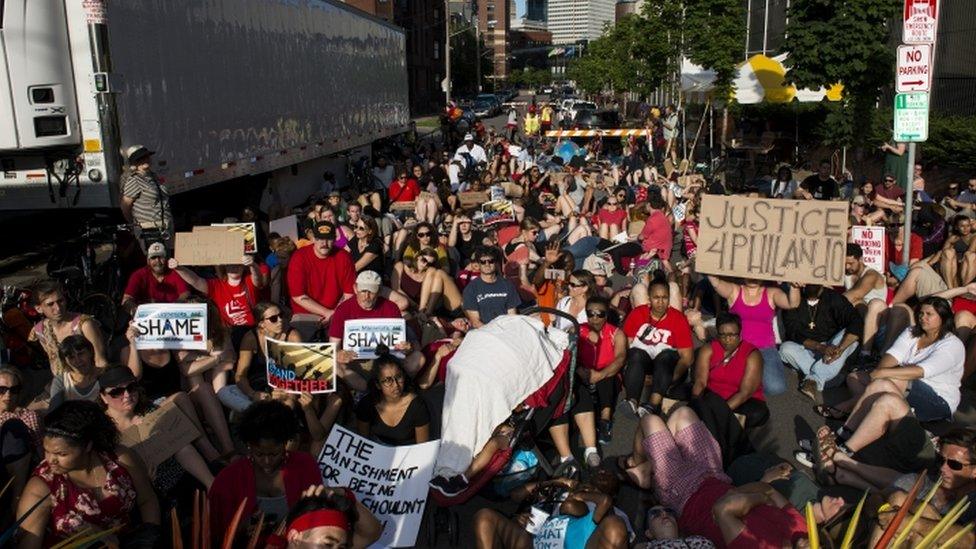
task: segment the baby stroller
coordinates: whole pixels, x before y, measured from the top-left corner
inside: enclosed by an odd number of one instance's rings
[[[494,345],[488,359],[491,365],[483,369],[500,378],[532,377],[531,371],[522,376],[505,376],[509,360],[521,361],[515,367],[523,366],[528,370],[540,358],[524,345],[520,346],[520,338],[530,340],[535,336],[541,337],[539,345],[545,347],[548,340],[552,345],[550,357],[555,365],[549,369],[547,378],[537,377],[531,393],[521,401],[526,409],[509,420],[515,424],[510,445],[496,452],[483,470],[469,479],[467,488],[462,492],[449,497],[436,490],[430,490],[430,499],[435,505],[428,507],[427,533],[429,546],[435,545],[440,534],[446,534],[452,545],[457,545],[459,537],[459,515],[451,507],[465,503],[484,489],[493,478],[503,471],[519,445],[531,447],[537,458],[538,466],[550,477],[554,471],[534,442],[534,435],[544,430],[553,419],[559,417],[571,408],[575,377],[578,324],[573,316],[552,308],[534,307],[524,311],[519,319],[539,313],[559,316],[571,322],[576,329],[568,334],[557,329],[544,327],[540,321],[533,319],[519,323],[511,317],[496,320],[481,330],[491,330],[496,322],[509,324],[496,334],[509,336],[488,341]],[[449,419],[448,408],[467,405],[450,398],[460,384],[451,385],[452,366],[454,375],[465,375],[465,345],[469,345],[469,355],[479,354],[478,344],[470,339],[477,332],[471,332],[448,367],[447,394],[445,398],[445,432]],[[502,383],[503,379],[486,379],[480,376],[477,380],[481,395],[490,392],[488,388],[495,382]],[[442,440],[442,448],[451,446],[451,442]],[[470,404],[483,409],[483,403]],[[465,394],[466,400],[475,395]],[[468,421],[467,426],[478,423]],[[499,340],[505,348],[498,347]]]

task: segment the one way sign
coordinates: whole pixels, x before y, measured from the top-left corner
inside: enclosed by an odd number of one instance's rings
[[[931,86],[931,44],[920,44],[918,45],[903,45],[898,47],[897,58],[896,89],[897,93],[903,93],[923,91],[929,91]]]

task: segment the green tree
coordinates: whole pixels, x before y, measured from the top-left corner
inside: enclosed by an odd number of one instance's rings
[[[731,91],[731,86],[742,58],[742,50],[745,39],[745,16],[744,3],[740,0],[684,0],[683,4],[685,9],[683,51],[692,62],[716,71],[716,96],[727,96]]]
[[[900,0],[793,0],[789,12],[789,23],[783,49],[790,52],[786,63],[790,70],[788,77],[797,87],[814,89],[839,82],[845,86],[841,103],[827,106],[828,112],[824,125],[830,130],[823,132],[827,143],[847,146],[866,143],[871,133],[872,115],[881,90],[892,78],[894,57],[888,42],[890,32],[888,26],[904,3]]]
[[[477,90],[476,73],[476,37],[473,25],[463,20],[452,20],[450,44],[451,50],[451,71],[452,95],[473,93]],[[484,54],[486,48],[482,47],[481,67],[483,80],[485,75],[491,74],[492,70],[490,56]]]

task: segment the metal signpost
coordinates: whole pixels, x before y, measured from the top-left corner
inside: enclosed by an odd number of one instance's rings
[[[926,141],[928,137],[929,99],[934,68],[933,63],[938,24],[939,10],[939,0],[904,0],[903,21],[903,45],[898,48],[896,80],[896,93],[894,105],[893,139],[897,142],[908,143],[908,168],[910,175],[905,195],[905,205],[902,262],[907,267],[910,262],[911,236],[913,205],[914,168],[916,153],[916,143]]]

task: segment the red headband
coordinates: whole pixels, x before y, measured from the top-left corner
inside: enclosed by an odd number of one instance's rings
[[[310,512],[302,515],[297,518],[289,525],[288,530],[287,537],[291,537],[292,533],[299,534],[307,530],[318,527],[337,527],[348,532],[350,528],[349,521],[345,513],[334,509],[323,509]]]

